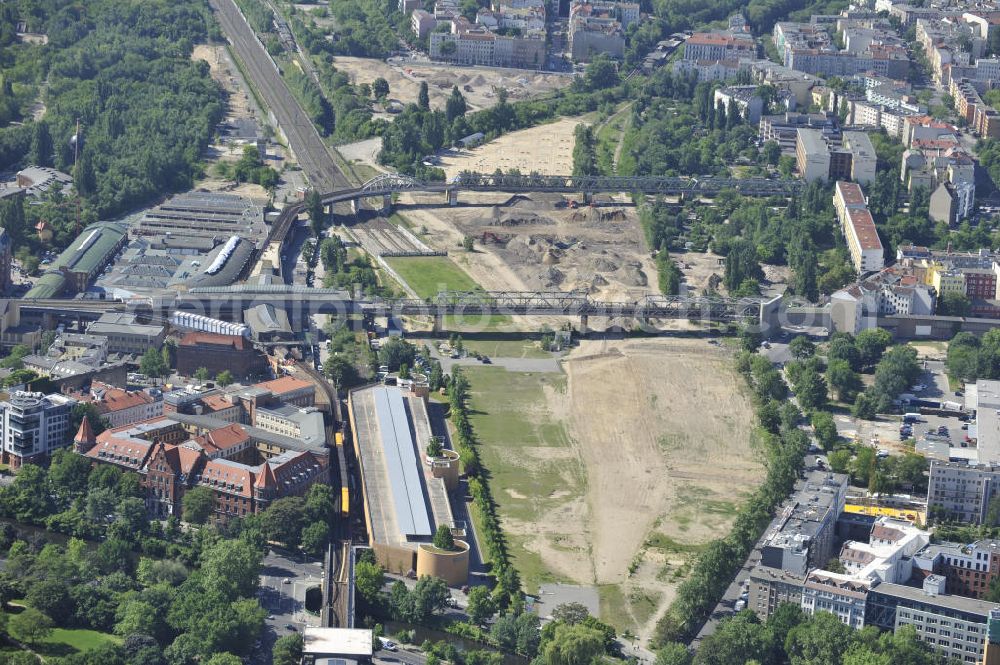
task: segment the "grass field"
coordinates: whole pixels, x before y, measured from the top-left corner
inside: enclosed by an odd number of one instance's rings
[[[44,656],[65,656],[77,653],[89,651],[107,643],[121,643],[121,639],[113,635],[85,629],[67,629],[57,628],[37,646],[36,650]]]
[[[547,513],[579,498],[587,485],[583,469],[571,450],[569,438],[562,423],[550,417],[544,408],[546,390],[565,392],[565,377],[559,374],[511,373],[499,367],[470,367],[464,370],[471,383],[471,413],[473,426],[482,445],[481,452],[483,463],[489,471],[494,497],[499,505],[515,565],[529,590],[534,591],[541,582],[564,581],[548,567],[534,547],[531,524],[552,523]],[[557,544],[565,534],[551,533],[545,536]],[[568,532],[576,530],[578,525],[564,524]],[[531,497],[549,497],[545,502],[533,501]]]
[[[390,266],[421,298],[428,298],[437,295],[441,290],[471,291],[476,290],[480,287],[449,258],[441,256],[432,257],[412,257],[390,258],[385,259]]]
[[[495,358],[514,358],[543,359],[552,357],[552,353],[542,350],[536,340],[463,340],[464,346],[470,354],[476,352]]]

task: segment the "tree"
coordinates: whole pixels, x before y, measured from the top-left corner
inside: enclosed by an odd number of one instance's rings
[[[234,654],[226,652],[213,654],[205,663],[205,665],[243,665],[243,660]]]
[[[811,367],[805,367],[795,383],[795,390],[798,401],[802,408],[809,410],[821,407],[825,405],[828,398],[826,381],[823,378],[816,370]]]
[[[589,610],[582,603],[574,602],[560,604],[552,610],[552,616],[553,620],[557,620],[569,624],[576,624],[584,622],[590,615]]]
[[[422,81],[420,85],[418,96],[418,106],[422,111],[430,111],[429,89],[426,81]]]
[[[234,381],[232,373],[228,370],[223,370],[217,374],[216,381],[220,386],[225,387],[231,385]]]
[[[606,90],[614,87],[619,83],[619,78],[616,66],[607,55],[601,54],[594,58],[591,63],[587,66],[584,78],[584,82],[588,90]]]
[[[18,614],[11,616],[7,624],[7,632],[16,640],[32,645],[37,644],[51,633],[54,626],[53,620],[43,613],[32,607],[28,607]]]
[[[457,86],[453,86],[452,91],[446,103],[445,113],[447,122],[450,124],[457,118],[464,116],[467,110],[467,104],[465,98],[459,90]]]
[[[552,637],[543,647],[541,657],[543,665],[588,665],[604,652],[603,637],[598,630],[581,625],[557,624],[553,632]]]
[[[845,625],[833,614],[826,612],[817,612],[812,619],[793,628],[788,635],[785,646],[790,665],[827,665],[841,662],[842,657],[852,641],[853,629]]]
[[[425,451],[428,458],[440,458],[444,449],[439,437],[432,437],[429,441]]]
[[[297,548],[301,541],[305,503],[301,497],[290,496],[279,499],[273,502],[262,515],[262,525],[269,539],[281,542],[291,549]]]
[[[451,530],[447,525],[441,523],[438,527],[433,537],[433,546],[442,550],[452,551],[457,549]]]
[[[763,280],[764,274],[758,260],[755,247],[747,239],[737,238],[730,243],[729,251],[726,257],[726,263],[723,283],[729,291],[734,291],[747,279],[759,281]]]
[[[827,353],[828,364],[832,364],[836,360],[842,360],[847,362],[852,370],[856,371],[860,369],[860,355],[853,336],[848,333],[837,333],[831,338]]]
[[[88,198],[96,194],[97,182],[94,166],[90,149],[81,149],[79,158],[73,170],[73,174],[74,184],[78,193],[82,196]]]
[[[32,164],[39,166],[51,167],[54,165],[53,160],[53,154],[54,150],[53,141],[49,129],[48,121],[40,120],[34,123],[32,132],[31,149],[29,160]]]
[[[363,598],[370,603],[375,603],[377,600],[385,583],[384,571],[377,563],[369,561],[360,561],[356,564],[355,573],[355,582],[356,588]]]
[[[212,513],[214,508],[214,494],[210,488],[203,486],[198,486],[185,492],[182,499],[182,516],[184,521],[193,524],[205,524]]]
[[[686,645],[676,642],[669,642],[662,645],[656,653],[656,658],[653,665],[691,665],[693,657]]]
[[[948,346],[946,365],[949,376],[956,381],[965,382],[971,382],[977,380],[979,373],[980,351],[980,339],[971,333],[959,332],[951,341]]]
[[[971,308],[971,301],[963,292],[947,291],[939,296],[935,312],[937,315],[946,316],[964,317],[969,315]]]
[[[310,554],[317,557],[322,556],[330,539],[330,528],[326,522],[318,521],[310,524],[305,527],[302,532],[302,546],[305,551]]]
[[[46,579],[33,582],[28,588],[27,599],[28,605],[63,625],[73,613],[73,606],[69,595],[68,586],[64,580]]]
[[[322,237],[326,221],[325,208],[320,193],[314,189],[310,189],[305,198],[305,203],[310,223],[314,236],[318,238]]]
[[[481,625],[494,615],[497,609],[488,587],[481,585],[477,585],[471,589],[468,595],[468,599],[467,612],[472,622],[477,625]]]
[[[193,378],[199,381],[208,381],[210,378],[210,373],[206,367],[199,367],[195,372]]]
[[[384,77],[377,77],[372,84],[372,88],[375,98],[381,100],[388,96],[390,92],[390,88],[388,83]]]
[[[141,373],[149,377],[155,378],[163,376],[166,373],[167,369],[160,351],[154,347],[150,347],[143,355],[141,359],[139,368]]]
[[[839,438],[835,422],[833,418],[828,412],[822,411],[816,411],[812,417],[812,424],[818,441],[822,448],[827,451],[831,450]]]
[[[778,165],[781,155],[781,151],[779,143],[773,140],[765,142],[762,148],[762,155],[767,164],[774,166]]]
[[[826,372],[826,377],[830,386],[837,394],[838,401],[846,402],[852,402],[856,395],[863,385],[859,376],[851,367],[847,360],[836,359],[830,361]]]
[[[851,453],[849,449],[843,448],[829,453],[827,457],[831,470],[837,473],[846,473],[849,469],[851,458]]]
[[[259,584],[259,575],[262,555],[247,543],[240,540],[218,542],[205,550],[201,557],[201,565],[202,585],[206,591],[219,593],[221,597],[232,601],[238,598],[252,598]]]
[[[303,639],[300,633],[290,634],[278,638],[275,642],[272,651],[274,665],[297,665],[301,662],[303,649]]]
[[[869,368],[878,363],[885,351],[891,343],[892,339],[891,335],[887,330],[880,328],[872,328],[861,331],[855,338],[855,344],[858,351],[859,361],[862,368]]]
[[[340,390],[347,389],[359,383],[361,379],[357,369],[353,363],[346,357],[342,355],[337,355],[328,359],[324,366],[324,372],[329,380]]]
[[[380,363],[388,366],[390,371],[398,371],[399,367],[404,364],[408,366],[412,366],[414,362],[416,351],[412,344],[398,337],[392,337],[383,344],[379,350],[378,357]]]
[[[445,610],[450,597],[450,593],[445,582],[439,578],[425,575],[419,578],[411,594],[413,606],[413,616],[414,623],[426,623],[430,618],[432,614],[439,613]]]
[[[798,335],[789,343],[789,350],[793,356],[798,359],[804,359],[812,357],[815,353],[816,347],[805,335]]]

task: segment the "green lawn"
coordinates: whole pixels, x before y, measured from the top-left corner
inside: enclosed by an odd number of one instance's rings
[[[480,289],[477,284],[449,258],[441,256],[434,257],[408,257],[386,258],[388,264],[422,299],[436,296],[441,290],[470,291]]]
[[[476,352],[495,358],[525,358],[542,359],[551,358],[553,354],[541,349],[538,342],[534,340],[463,340],[464,346],[470,354]]]
[[[529,530],[532,524],[550,522],[554,510],[571,501],[575,501],[586,489],[585,471],[570,447],[570,440],[563,424],[553,417],[546,407],[545,389],[565,391],[566,379],[563,374],[508,372],[504,368],[474,366],[463,369],[471,384],[470,417],[479,442],[482,461],[489,473],[491,488],[507,532],[514,563],[530,592],[541,582],[560,581],[547,567],[541,557],[532,550],[530,541],[538,536]],[[560,524],[546,523],[555,534],[547,535],[553,547],[558,546]],[[576,525],[565,525],[571,531]]]
[[[65,656],[80,652],[89,651],[107,643],[121,644],[121,638],[109,634],[91,630],[81,629],[67,629],[57,628],[35,648],[38,652],[45,656]]]

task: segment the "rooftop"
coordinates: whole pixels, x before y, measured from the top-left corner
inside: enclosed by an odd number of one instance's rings
[[[321,656],[327,654],[359,658],[370,657],[373,651],[372,630],[340,628],[326,628],[306,626],[303,632],[303,654]]]
[[[139,323],[135,314],[121,312],[110,312],[104,314],[96,321],[88,326],[87,330],[88,334],[106,336],[127,334],[150,337],[156,337],[164,333],[164,327],[160,325],[147,324]]]
[[[867,250],[882,250],[883,246],[880,240],[871,214],[867,208],[863,209],[859,209],[849,210],[849,215],[855,234],[862,249]]]
[[[862,188],[859,184],[845,181],[837,181],[836,188],[844,202],[849,206],[858,206],[865,207],[867,204]]]
[[[1000,605],[981,600],[948,594],[932,595],[920,588],[903,585],[887,583],[882,583],[872,590],[880,594],[916,603],[921,603],[982,616],[984,623],[990,611],[999,608]]]
[[[829,148],[820,130],[800,128],[796,130],[797,132],[797,140],[802,144],[803,148],[807,154],[823,155],[829,153]]]

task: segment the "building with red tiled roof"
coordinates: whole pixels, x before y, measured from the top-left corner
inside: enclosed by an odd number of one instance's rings
[[[212,492],[213,503],[212,521],[221,523],[231,518],[262,512],[274,499],[302,495],[316,482],[327,482],[327,459],[309,451],[288,449],[267,455],[259,451],[247,427],[234,423],[204,429],[164,417],[131,426],[109,430],[96,437],[88,425],[80,427],[75,451],[96,463],[109,464],[140,474],[146,493],[146,507],[153,517],[180,516],[185,492],[195,487],[204,487]]]
[[[275,397],[286,403],[302,407],[315,406],[315,388],[312,383],[289,376],[284,376],[279,378],[255,384],[255,388],[267,390]]]
[[[120,427],[163,415],[163,399],[160,391],[129,391],[99,382],[93,382],[89,392],[76,396],[79,401],[91,402],[109,427]]]

